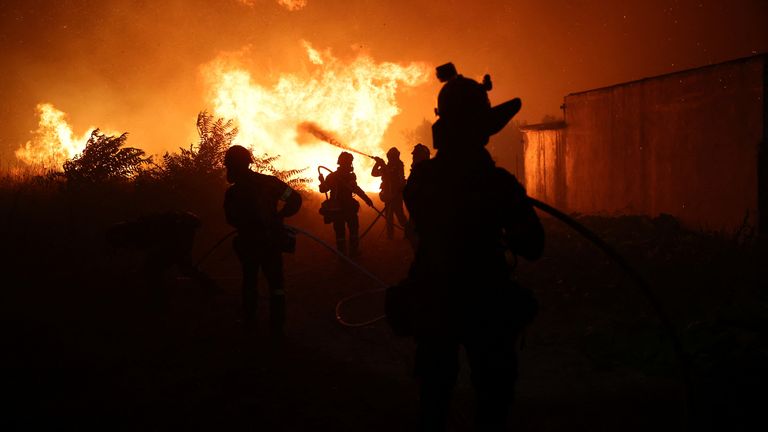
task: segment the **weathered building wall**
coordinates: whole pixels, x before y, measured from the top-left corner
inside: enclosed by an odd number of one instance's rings
[[[565,181],[565,148],[566,144],[564,123],[553,127],[527,128],[522,129],[526,138],[524,143],[525,185],[528,195],[558,207],[566,206],[565,197],[566,188]]]
[[[565,204],[568,211],[595,214],[672,214],[694,229],[731,230],[739,226],[748,214],[752,225],[758,222],[759,170],[766,170],[760,166],[758,155],[761,147],[767,145],[765,136],[766,56],[760,56],[566,96],[567,144],[565,148]]]

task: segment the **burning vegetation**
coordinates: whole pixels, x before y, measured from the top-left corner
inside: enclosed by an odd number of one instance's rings
[[[42,103],[37,105],[36,109],[39,119],[38,127],[33,133],[33,138],[18,149],[15,153],[18,159],[35,169],[43,171],[58,170],[62,168],[64,163],[82,152],[94,129],[92,128],[80,136],[76,136],[66,119],[66,114],[49,103]]]
[[[431,132],[431,121],[425,120],[401,142],[391,142],[391,130],[406,106],[399,97],[429,82],[430,65],[416,61],[379,62],[362,50],[346,59],[294,37],[303,52],[298,67],[275,66],[279,72],[260,73],[236,56],[215,54],[197,61],[207,91],[189,118],[189,146],[167,141],[157,155],[145,149],[155,143],[105,129],[74,127],[66,113],[47,101],[37,104],[38,124],[30,139],[15,151],[16,158],[37,175],[22,179],[0,178],[1,237],[12,256],[6,257],[3,278],[7,341],[11,422],[39,429],[78,423],[98,428],[120,424],[129,429],[399,430],[417,421],[416,388],[410,379],[412,342],[395,339],[385,326],[376,324],[356,333],[335,324],[332,305],[340,299],[354,299],[343,312],[363,321],[379,313],[384,299],[375,295],[359,297],[368,282],[342,266],[320,246],[299,240],[296,254],[286,259],[289,337],[273,345],[263,328],[244,333],[237,318],[241,305],[234,253],[225,242],[223,155],[236,143],[252,150],[255,170],[277,176],[295,189],[316,190],[309,166],[333,166],[342,148],[364,156],[353,161],[361,187],[369,191],[379,189],[379,180],[369,176],[372,159],[394,146],[408,151]],[[542,306],[519,359],[526,370],[516,391],[519,397],[510,425],[517,429],[680,430],[687,423],[694,429],[736,430],[762,415],[768,353],[768,299],[765,251],[746,224],[735,236],[688,231],[672,217],[583,217],[578,217],[651,277],[653,288],[670,310],[689,357],[695,392],[690,412],[681,413],[674,357],[658,323],[625,275],[592,247],[552,219],[543,219],[549,242],[538,265],[508,261]],[[203,299],[178,274],[164,274],[158,282],[169,290],[168,309],[162,314],[149,310],[141,266],[148,257],[111,247],[105,233],[115,222],[170,209],[194,212],[196,236],[184,258],[197,257],[220,287]],[[369,227],[360,239],[365,252],[356,260],[390,285],[408,273],[413,250],[405,241],[386,241],[373,229],[379,216],[365,207],[360,212],[360,225]],[[307,193],[305,205],[292,222],[332,243],[334,237],[317,212],[319,195]],[[468,429],[470,377],[461,375],[451,427]],[[312,9],[307,0],[266,1],[285,16]],[[150,134],[172,126],[163,122],[163,107]],[[125,235],[138,243],[158,235],[141,231],[144,236]],[[237,0],[239,6],[255,7],[261,0]],[[458,195],[455,189],[446,189],[446,204]],[[498,18],[508,34],[509,20]]]
[[[348,147],[367,154],[381,154],[389,147],[382,140],[392,120],[400,111],[396,98],[398,89],[417,86],[427,81],[429,68],[426,64],[414,63],[406,65],[391,63],[376,63],[371,57],[360,54],[348,64],[336,58],[329,51],[320,52],[304,41],[307,57],[312,66],[303,74],[281,74],[271,87],[256,84],[248,71],[223,61],[215,61],[205,69],[205,76],[210,84],[213,113],[221,117],[234,119],[241,133],[232,142],[251,149],[254,154],[281,155],[278,166],[285,168],[288,163],[297,168],[304,168],[319,164],[329,164],[338,157],[339,150],[320,141],[310,140],[300,134],[300,128],[305,131],[308,123],[334,134],[336,142],[343,142]],[[370,191],[378,188],[378,181],[365,175],[361,187]],[[372,160],[357,160],[362,172],[370,171]]]
[[[422,63],[399,64],[387,62],[378,63],[364,53],[347,62],[337,59],[329,50],[319,51],[303,40],[303,45],[310,67],[302,73],[280,73],[271,86],[256,84],[249,71],[231,59],[220,58],[201,68],[209,89],[208,102],[212,107],[212,114],[203,113],[198,117],[197,126],[200,142],[178,153],[168,153],[158,161],[144,160],[148,167],[164,170],[221,168],[219,162],[213,162],[227,147],[236,144],[249,148],[257,158],[257,166],[269,172],[286,172],[291,179],[303,170],[318,164],[329,164],[337,158],[340,147],[367,155],[381,154],[392,145],[382,142],[394,117],[401,112],[397,102],[398,91],[421,85],[427,81],[429,67]],[[79,138],[74,134],[65,114],[49,103],[38,104],[39,125],[32,139],[16,151],[17,158],[37,171],[59,171],[68,160],[81,160],[95,128],[91,128]],[[364,174],[359,182],[365,190],[378,189],[378,180]],[[369,172],[373,161],[366,158],[355,161],[361,173]],[[129,169],[130,175],[136,175],[141,170]],[[124,144],[125,135],[119,135]],[[403,143],[408,146],[416,143]]]

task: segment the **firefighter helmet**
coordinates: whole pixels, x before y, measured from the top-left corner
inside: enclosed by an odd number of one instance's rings
[[[253,163],[253,159],[252,155],[250,151],[244,147],[239,145],[233,145],[227,150],[225,154],[224,163],[226,167],[248,166]]]
[[[483,85],[472,79],[459,75],[445,83],[438,95],[438,102],[437,113],[441,118],[450,119],[454,119],[465,118],[469,116],[476,117],[487,115],[491,108],[490,101]]]
[[[490,76],[486,75],[482,83],[460,75],[456,75],[444,84],[438,95],[438,105],[436,111],[440,119],[456,125],[461,129],[471,129],[475,132],[489,137],[499,132],[521,108],[521,102],[518,97],[492,107],[487,93],[492,87]]]
[[[421,143],[419,143],[414,146],[412,153],[414,159],[424,160],[430,158],[430,151],[428,147]]]
[[[340,154],[336,163],[340,166],[351,166],[353,161],[354,157],[351,153],[345,151]]]

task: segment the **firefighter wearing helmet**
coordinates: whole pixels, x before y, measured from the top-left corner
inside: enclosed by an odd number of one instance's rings
[[[380,195],[381,200],[385,203],[384,213],[387,226],[387,236],[390,240],[394,238],[394,217],[396,216],[400,226],[405,227],[407,220],[403,208],[402,190],[405,185],[404,166],[403,162],[399,159],[400,153],[397,148],[393,147],[388,150],[386,163],[381,157],[376,157],[374,166],[371,173],[372,176],[382,178]]]
[[[481,83],[457,74],[454,68],[445,65],[438,69],[438,77],[445,82],[438,96],[438,120],[433,126],[433,146],[437,151],[436,157],[415,164],[404,190],[404,198],[418,241],[408,278],[387,292],[387,317],[395,333],[413,336],[417,344],[415,366],[421,385],[421,417],[424,430],[444,430],[459,366],[458,355],[460,346],[464,346],[471,369],[476,398],[476,423],[478,430],[503,430],[516,379],[516,337],[535,314],[535,298],[511,279],[504,248],[527,259],[537,259],[542,253],[544,234],[539,219],[527,199],[525,190],[513,175],[496,165],[485,147],[490,136],[500,131],[520,108],[520,99],[514,99],[492,108],[487,92],[492,86],[488,77]]]
[[[319,178],[320,183],[319,188],[321,193],[330,193],[330,197],[323,206],[324,216],[333,226],[336,237],[337,251],[356,257],[359,253],[359,221],[358,217],[359,203],[354,199],[353,194],[358,196],[369,206],[373,206],[373,202],[357,184],[353,166],[354,156],[350,153],[345,151],[340,154],[337,161],[338,166],[337,170],[331,173],[326,177],[321,174]],[[346,232],[349,229],[349,247],[347,248]]]
[[[249,168],[253,160],[250,150],[236,144],[227,150],[224,161],[227,179],[231,185],[226,191],[224,203],[225,216],[228,223],[238,230],[233,243],[234,249],[241,263],[243,275],[242,290],[245,324],[250,327],[255,324],[258,296],[257,288],[259,269],[263,271],[270,289],[270,321],[273,331],[278,333],[282,332],[285,320],[285,300],[282,252],[292,252],[293,239],[283,225],[283,219],[297,213],[302,203],[301,195],[277,177],[254,172]],[[278,205],[281,200],[284,204],[278,210]]]
[[[421,143],[417,143],[412,150],[412,162],[410,170],[412,172],[418,164],[426,160],[429,160],[431,153],[428,147],[427,147]],[[418,242],[418,238],[417,238],[412,220],[409,219],[405,227],[405,235],[414,250],[417,248]]]
[[[419,162],[430,159],[431,153],[428,147],[427,147],[421,143],[417,143],[414,147],[412,151],[412,157],[411,172],[414,168]]]

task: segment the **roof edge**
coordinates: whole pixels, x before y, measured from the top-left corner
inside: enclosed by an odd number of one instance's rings
[[[741,63],[762,58],[768,63],[768,51],[750,56],[734,59],[718,63],[691,68],[648,77],[644,77],[639,79],[590,89],[567,94],[565,97],[574,96],[608,89],[618,87],[632,85],[651,80],[683,74],[691,73],[692,72],[734,63]]]
[[[566,128],[568,126],[564,120],[559,120],[557,121],[526,125],[518,127],[522,131],[532,131],[553,130],[557,130]]]

